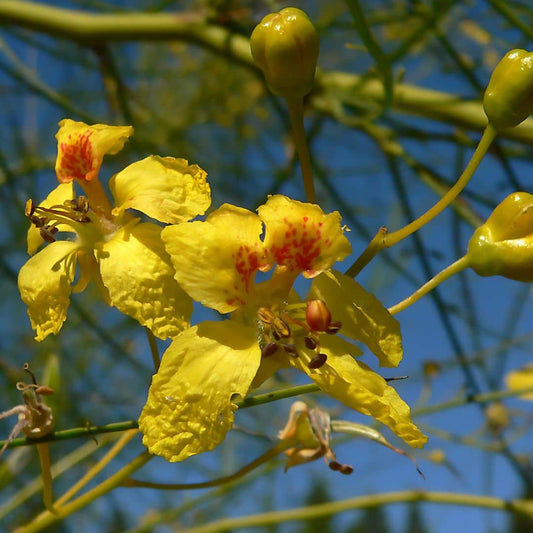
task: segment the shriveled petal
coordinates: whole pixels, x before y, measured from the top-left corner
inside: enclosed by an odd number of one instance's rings
[[[352,355],[332,352],[327,345],[323,345],[320,350],[328,356],[324,365],[318,369],[312,370],[308,367],[310,356],[302,350],[298,358],[291,358],[290,363],[308,375],[323,391],[342,402],[346,405],[366,415],[370,415],[387,426],[399,437],[413,447],[422,447],[428,438],[411,422],[409,406],[400,398],[395,389],[388,385],[382,377],[371,370],[367,365],[353,359]]]
[[[170,258],[164,249],[160,234],[162,229],[155,224],[147,223],[138,224],[134,221],[118,230],[109,241],[97,244],[96,253],[103,282],[109,293],[112,305],[150,329],[158,337],[164,339],[175,336],[188,326],[193,307],[191,299],[179,286],[174,278],[174,271],[170,263]]]
[[[505,379],[508,389],[515,391],[532,387],[533,389],[533,364],[529,364],[517,370],[508,373]],[[527,393],[520,396],[521,399],[529,400],[533,400],[533,392]]]
[[[188,457],[214,448],[223,441],[227,432],[232,427],[237,406],[232,401],[236,395],[245,396],[259,365],[260,353],[254,330],[228,319],[222,322],[206,322],[186,330],[175,338],[163,356],[159,371],[153,378],[146,404],[140,416],[139,427],[144,436],[142,441],[151,453],[162,456],[171,462],[184,460]]]
[[[352,339],[362,341],[378,357],[380,366],[389,367],[397,367],[403,356],[402,340],[399,322],[394,318],[375,296],[367,292],[353,279],[336,271],[332,271],[329,273],[325,273],[314,279],[308,299],[319,299],[325,301],[331,313],[333,320],[343,322],[339,333]]]
[[[70,119],[64,119],[59,124],[60,128],[56,136],[58,143],[58,153],[55,167],[57,178],[60,183],[70,182],[74,179],[85,181],[93,181],[97,176],[105,154],[114,154],[121,150],[127,140],[133,134],[133,128],[129,126],[111,126],[102,124],[88,125],[82,122],[77,122]]]
[[[47,208],[57,205],[61,205],[66,201],[74,198],[74,189],[72,181],[71,183],[62,183],[52,190],[45,200],[40,203],[39,206]],[[28,230],[27,239],[27,250],[29,255],[33,255],[44,242],[39,230],[33,223]],[[58,231],[71,231],[71,229],[65,224],[57,224]]]
[[[270,197],[264,205],[258,208],[258,213],[265,226],[265,237],[264,242],[271,260],[281,266],[285,267],[290,271],[302,272],[305,277],[311,278],[330,268],[334,263],[343,259],[351,253],[351,246],[348,240],[344,235],[344,228],[340,225],[341,217],[337,211],[326,215],[318,205],[300,202],[281,195],[275,195]]]
[[[133,163],[117,174],[109,182],[111,191],[116,201],[116,207],[113,211],[114,215],[119,216],[125,209],[132,208],[138,210],[161,222],[173,224],[190,220],[199,215],[204,214],[210,204],[210,189],[206,179],[207,174],[198,165],[189,165],[186,160],[169,157],[149,156],[143,160]]]
[[[175,276],[181,286],[197,301],[222,313],[230,312],[250,301],[256,271],[265,268],[264,247],[260,239],[262,224],[257,215],[245,209],[225,204],[209,216],[205,222],[193,222],[166,227],[161,234],[167,251],[170,255],[176,272]]]
[[[36,340],[40,341],[46,338],[50,333],[57,334],[65,321],[70,300],[71,286],[75,275],[76,253],[79,248],[79,243],[67,241],[56,241],[43,248],[39,253],[31,257],[20,269],[18,277],[18,285],[22,300],[26,304],[29,317],[33,328],[36,332]]]

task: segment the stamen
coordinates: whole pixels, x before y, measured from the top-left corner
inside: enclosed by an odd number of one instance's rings
[[[47,222],[47,218],[38,216],[33,214],[28,217],[32,224],[33,224],[38,228],[42,228]]]
[[[351,474],[354,470],[352,466],[345,464],[341,464],[336,461],[331,461],[328,466],[331,470],[340,472],[342,474],[347,475]]]
[[[266,324],[272,324],[273,320],[276,318],[273,312],[269,309],[264,307],[260,307],[257,312],[257,317],[258,315],[259,320]]]
[[[311,350],[315,350],[318,345],[317,341],[313,338],[308,336],[304,338],[304,343],[307,348]]]
[[[278,349],[278,345],[274,342],[269,342],[269,343],[265,345],[263,349],[262,348],[261,356],[266,358],[274,354]]]
[[[296,348],[294,344],[285,343],[281,345],[284,351],[288,353],[290,356],[294,357],[298,357],[298,353]]]
[[[311,360],[308,365],[308,368],[313,369],[317,369],[323,366],[325,363],[327,359],[327,355],[323,353],[318,353],[318,354],[314,356]]]
[[[25,205],[25,216],[28,217],[32,216],[34,214],[36,206],[34,204],[32,199],[28,199]]]
[[[284,337],[286,338],[291,336],[291,331],[287,323],[280,318],[279,317],[275,317],[272,323],[272,328],[273,326],[274,331],[278,333],[280,337]]]
[[[52,223],[54,224],[47,224],[41,228],[40,229],[40,234],[44,241],[51,243],[56,241],[54,235],[58,232],[58,228],[56,227],[56,223]]]
[[[331,334],[335,334],[340,330],[342,326],[342,322],[338,321],[331,321],[328,328],[326,329],[326,333]]]

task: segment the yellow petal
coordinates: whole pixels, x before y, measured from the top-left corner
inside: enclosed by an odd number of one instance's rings
[[[508,389],[513,390],[518,390],[525,389],[529,387],[533,387],[533,364],[529,364],[520,369],[511,372],[507,374],[505,379]],[[520,399],[533,400],[533,392],[525,394],[520,395]]]
[[[153,378],[147,401],[139,420],[139,427],[144,436],[142,441],[151,453],[162,456],[171,462],[183,460],[190,456],[210,450],[222,442],[228,430],[232,427],[237,407],[232,401],[236,395],[245,396],[259,365],[260,352],[254,330],[229,320],[221,322],[206,322],[186,330],[174,339],[164,355],[158,372]]]
[[[262,227],[261,221],[257,215],[245,209],[226,204],[208,216],[205,222],[191,222],[168,227],[163,230],[162,235],[166,250],[170,254],[176,273],[176,278],[182,287],[197,301],[222,313],[230,312],[250,301],[253,296],[255,274],[258,269],[265,269],[264,248],[260,238]]]
[[[337,211],[326,215],[318,205],[299,202],[280,195],[274,195],[269,198],[265,205],[259,207],[258,212],[261,219],[265,225],[265,237],[264,242],[269,254],[273,261],[291,271],[303,272],[304,277],[311,278],[330,268],[334,263],[343,259],[351,253],[351,246],[348,240],[344,235],[344,228],[340,225],[341,217]]]
[[[58,143],[58,153],[55,167],[57,178],[60,183],[70,182],[74,179],[89,181],[96,179],[105,154],[114,154],[121,150],[127,140],[133,134],[133,128],[129,126],[110,126],[102,124],[88,125],[82,122],[77,122],[70,119],[64,119],[59,124],[60,128],[56,136]]]
[[[18,277],[18,284],[21,297],[27,307],[32,326],[36,333],[36,340],[40,341],[46,338],[50,333],[57,334],[65,321],[70,300],[71,287],[75,273],[75,259],[79,244],[75,242],[65,241],[56,241],[43,248],[39,253],[31,257],[20,269]]]
[[[45,200],[40,203],[39,206],[47,208],[57,205],[62,205],[66,200],[70,200],[74,198],[74,190],[73,183],[62,183],[52,190]],[[27,236],[27,250],[29,255],[33,255],[44,242],[39,230],[39,229],[31,223]],[[73,231],[70,227],[65,224],[57,224],[58,231]]]
[[[210,204],[210,189],[206,179],[207,173],[196,165],[189,165],[186,160],[167,157],[150,156],[127,167],[112,178],[109,184],[117,206],[113,211],[114,215],[119,216],[125,209],[132,208],[138,210],[161,222],[173,224],[190,220],[196,216],[205,213]]]
[[[158,337],[164,339],[174,336],[188,326],[192,310],[192,300],[179,286],[174,279],[174,271],[170,263],[170,259],[164,250],[160,235],[162,229],[155,224],[147,223],[137,224],[137,220],[119,229],[108,242],[97,244],[96,254],[103,282],[109,292],[111,303],[121,311],[148,328]]]
[[[403,356],[402,342],[399,322],[394,318],[375,296],[367,292],[353,279],[336,271],[332,271],[316,278],[313,282],[308,299],[320,299],[326,303],[332,315],[333,320],[343,322],[339,333],[352,339],[362,341],[378,357],[380,366],[389,367],[397,367]]]
[[[291,364],[310,376],[324,392],[339,400],[349,407],[362,413],[373,417],[387,426],[399,437],[413,447],[422,447],[428,438],[411,422],[409,406],[400,398],[395,389],[388,385],[386,381],[363,363],[355,360],[351,355],[333,352],[325,343],[320,350],[328,356],[324,365],[318,369],[312,370],[307,367],[312,357],[303,350],[299,350],[300,357],[290,359]]]

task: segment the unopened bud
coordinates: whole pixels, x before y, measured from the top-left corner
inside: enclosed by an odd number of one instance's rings
[[[310,92],[313,86],[315,72],[319,51],[319,40],[315,28],[305,13],[298,8],[288,7],[277,13],[266,15],[252,33],[250,41],[252,55],[256,63],[263,71],[268,87],[273,93],[285,98],[303,97]]]
[[[484,276],[499,275],[518,281],[529,282],[533,281],[533,195],[525,192],[517,192],[510,195],[497,206],[484,224],[475,231],[468,245],[468,252],[469,266],[479,275]]]
[[[307,302],[306,315],[306,321],[312,331],[321,332],[327,332],[331,322],[331,314],[326,304],[323,300],[315,299]]]
[[[521,49],[514,49],[507,53],[496,66],[491,77],[484,96],[483,105],[490,124],[498,130],[516,126],[526,119],[533,111],[533,54]]]

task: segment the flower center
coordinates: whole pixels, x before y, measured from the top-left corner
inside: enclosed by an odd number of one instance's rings
[[[296,339],[302,338],[305,348],[315,353],[308,365],[310,369],[317,369],[324,365],[327,359],[327,355],[321,351],[320,342],[320,335],[324,333],[329,334],[336,334],[342,326],[341,322],[331,320],[331,314],[325,302],[321,300],[310,300],[304,304],[289,305],[280,310],[277,306],[271,307],[260,307],[257,312],[258,323],[261,334],[260,343],[262,357],[270,357],[281,349],[292,357],[298,357],[299,355],[296,345]]]

